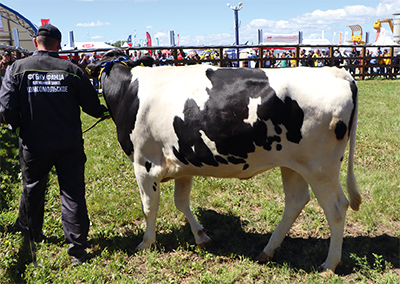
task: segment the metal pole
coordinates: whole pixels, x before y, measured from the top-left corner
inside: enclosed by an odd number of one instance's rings
[[[236,46],[240,46],[239,45],[239,29],[238,12],[239,11],[236,7],[236,9],[234,9],[235,23],[235,32]],[[239,59],[239,48],[237,47],[236,51],[237,57],[237,59]],[[241,67],[239,66],[240,62],[238,60],[237,62],[238,67]]]
[[[239,45],[239,28],[238,13],[238,9],[234,9],[235,21],[235,31],[236,45]]]

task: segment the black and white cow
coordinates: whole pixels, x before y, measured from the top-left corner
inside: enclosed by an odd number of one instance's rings
[[[347,186],[351,209],[358,210],[361,203],[353,168],[356,135],[358,94],[356,83],[347,72],[336,68],[293,68],[271,69],[221,68],[202,65],[182,67],[133,67],[143,62],[129,62],[121,51],[113,50],[105,54],[100,62],[87,66],[93,77],[100,75],[105,99],[117,128],[118,140],[123,150],[133,163],[142,201],[142,205],[147,224],[143,240],[137,249],[146,249],[156,241],[156,217],[159,205],[160,184],[171,179],[175,179],[175,203],[177,208],[185,214],[198,245],[204,246],[211,240],[191,212],[189,197],[194,176],[205,176],[246,179],[272,168],[280,166],[285,196],[285,208],[283,217],[260,256],[260,260],[271,259],[293,223],[310,198],[308,184],[311,187],[324,211],[331,230],[331,238],[328,256],[321,268],[334,270],[340,261],[346,212],[349,202],[343,192],[339,180],[340,167],[348,140],[350,144],[347,178]],[[152,61],[148,57],[143,65],[151,65]]]

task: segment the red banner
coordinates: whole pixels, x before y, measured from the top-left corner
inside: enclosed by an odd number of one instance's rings
[[[151,41],[151,37],[149,33],[147,32],[146,31],[147,45],[148,46],[152,46]],[[149,50],[149,55],[152,56],[152,50]]]
[[[50,20],[48,19],[41,19],[41,24],[44,25],[49,24]]]

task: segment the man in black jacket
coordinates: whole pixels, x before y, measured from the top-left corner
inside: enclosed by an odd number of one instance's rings
[[[84,167],[86,160],[83,144],[80,115],[80,108],[89,115],[98,118],[108,116],[108,111],[100,102],[96,93],[89,80],[80,68],[68,61],[61,59],[58,54],[61,43],[61,32],[55,27],[48,24],[40,27],[34,40],[37,49],[31,57],[16,61],[6,73],[0,92],[0,115],[9,128],[20,136],[20,156],[23,185],[23,189],[16,226],[37,241],[41,233],[43,222],[45,194],[49,171],[55,166],[59,182],[62,207],[62,221],[65,238],[69,244],[68,252],[71,257],[72,264],[78,264],[83,263],[85,259],[89,224],[85,196]]]

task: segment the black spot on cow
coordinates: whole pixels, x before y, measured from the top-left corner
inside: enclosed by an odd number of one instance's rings
[[[352,93],[353,106],[352,113],[351,112],[350,120],[348,124],[348,130],[349,136],[350,138],[350,134],[352,127],[356,110],[356,108],[358,97],[358,89],[355,81],[351,81],[353,82],[350,82],[350,86]]]
[[[157,187],[153,185],[153,190],[156,191],[157,189]]]
[[[145,162],[145,167],[148,173],[149,171],[150,173],[151,166],[152,168],[152,163],[148,161]]]
[[[229,162],[233,164],[242,164],[247,162],[244,159],[238,158],[231,156],[229,156],[228,159]]]
[[[209,165],[216,166],[227,163],[238,164],[245,163],[249,153],[254,152],[257,146],[271,151],[273,143],[281,143],[281,134],[286,136],[287,141],[298,143],[302,140],[301,131],[304,117],[304,113],[297,103],[288,96],[283,101],[277,97],[275,92],[270,86],[268,79],[262,70],[254,69],[221,69],[216,70],[208,69],[206,75],[212,84],[212,88],[207,90],[209,97],[202,110],[194,99],[189,99],[184,103],[183,118],[176,116],[173,123],[174,129],[178,138],[179,149],[173,148],[175,156],[182,162],[186,164],[188,162],[196,166]],[[261,103],[257,109],[257,120],[252,124],[245,122],[249,115],[249,110],[248,106],[251,98],[261,98]],[[215,144],[218,155],[214,156],[202,138],[203,133]],[[274,128],[269,130],[266,123],[269,119],[272,123]],[[284,134],[282,126],[287,130]],[[278,145],[279,150],[283,147]]]
[[[139,84],[137,80],[131,83],[131,75],[130,71],[131,69],[121,64],[116,64],[103,81],[103,90],[104,96],[112,117],[117,127],[118,140],[125,154],[129,156],[134,151],[130,135],[135,126],[136,118],[139,107],[139,99],[137,96],[138,88]]]
[[[249,164],[245,164],[243,167],[243,170],[247,170],[245,169],[249,168]]]
[[[173,146],[172,145],[174,155],[178,158],[179,161],[186,165],[190,164],[189,163],[186,159],[183,154],[182,154]]]
[[[222,157],[218,155],[215,156],[216,161],[222,164],[228,164],[228,161]]]
[[[342,140],[346,134],[347,130],[347,126],[346,125],[343,121],[339,120],[336,124],[335,128],[335,132],[337,140]]]

